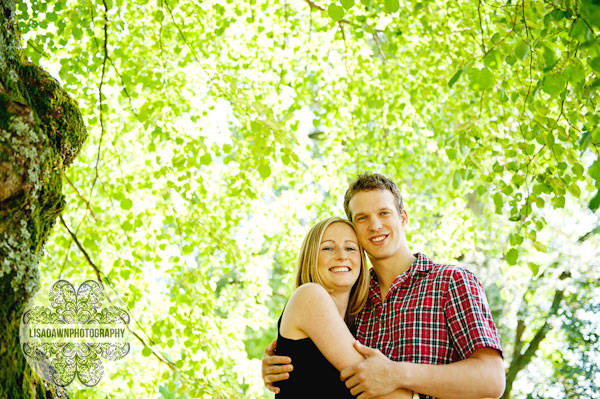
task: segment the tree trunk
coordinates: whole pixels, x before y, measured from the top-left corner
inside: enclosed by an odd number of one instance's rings
[[[516,332],[515,348],[514,353],[506,374],[506,387],[502,399],[511,399],[513,385],[519,372],[529,365],[533,358],[541,343],[545,338],[551,327],[551,320],[557,313],[560,307],[561,302],[564,296],[564,291],[560,290],[556,290],[554,296],[552,304],[543,325],[536,332],[533,338],[529,343],[525,351],[521,353],[522,342],[521,337],[524,330],[525,326],[520,319],[518,325]],[[569,272],[563,272],[559,278],[562,280],[570,276]]]
[[[0,397],[13,399],[51,397],[52,393],[44,388],[39,379],[27,365],[19,345],[19,321],[25,305],[39,287],[39,261],[44,243],[58,215],[62,212],[64,205],[61,174],[77,155],[87,135],[78,106],[51,76],[39,67],[25,61],[20,45],[20,37],[17,26],[14,0],[0,0],[0,357]]]

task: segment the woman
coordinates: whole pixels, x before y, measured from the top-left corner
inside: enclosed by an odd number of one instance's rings
[[[303,242],[299,256],[295,291],[290,298],[279,320],[276,354],[292,357],[294,366],[289,379],[275,383],[281,390],[275,397],[279,399],[300,398],[352,398],[351,394],[340,379],[339,371],[364,359],[353,347],[354,338],[349,329],[353,327],[353,321],[366,302],[369,284],[369,276],[363,250],[359,245],[356,233],[350,221],[335,217],[320,221],[309,231]],[[412,398],[410,391],[398,390],[384,397],[388,398]]]

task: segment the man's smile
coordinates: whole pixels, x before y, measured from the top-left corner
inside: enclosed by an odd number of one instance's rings
[[[379,244],[383,242],[388,236],[390,234],[381,234],[370,238],[369,240],[375,244]]]

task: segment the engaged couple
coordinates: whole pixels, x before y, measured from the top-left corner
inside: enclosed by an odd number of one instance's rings
[[[393,181],[379,174],[365,173],[350,184],[344,199],[344,209],[348,219],[328,218],[314,225],[305,237],[298,257],[296,289],[288,301],[278,321],[278,337],[265,350],[262,363],[263,382],[279,399],[290,398],[499,398],[504,391],[505,378],[500,339],[491,315],[485,293],[478,279],[469,271],[457,266],[437,264],[423,254],[410,252],[404,231],[408,218],[399,189]],[[364,251],[368,256],[373,267],[368,271]]]

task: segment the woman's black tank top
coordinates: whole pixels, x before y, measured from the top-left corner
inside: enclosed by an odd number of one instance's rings
[[[315,399],[319,398],[344,399],[354,398],[341,380],[339,371],[324,357],[310,338],[306,338],[295,340],[282,337],[280,331],[281,315],[278,322],[278,329],[277,346],[275,351],[276,355],[291,357],[293,369],[288,380],[277,382],[273,384],[280,388],[280,393],[275,395],[275,399]]]

